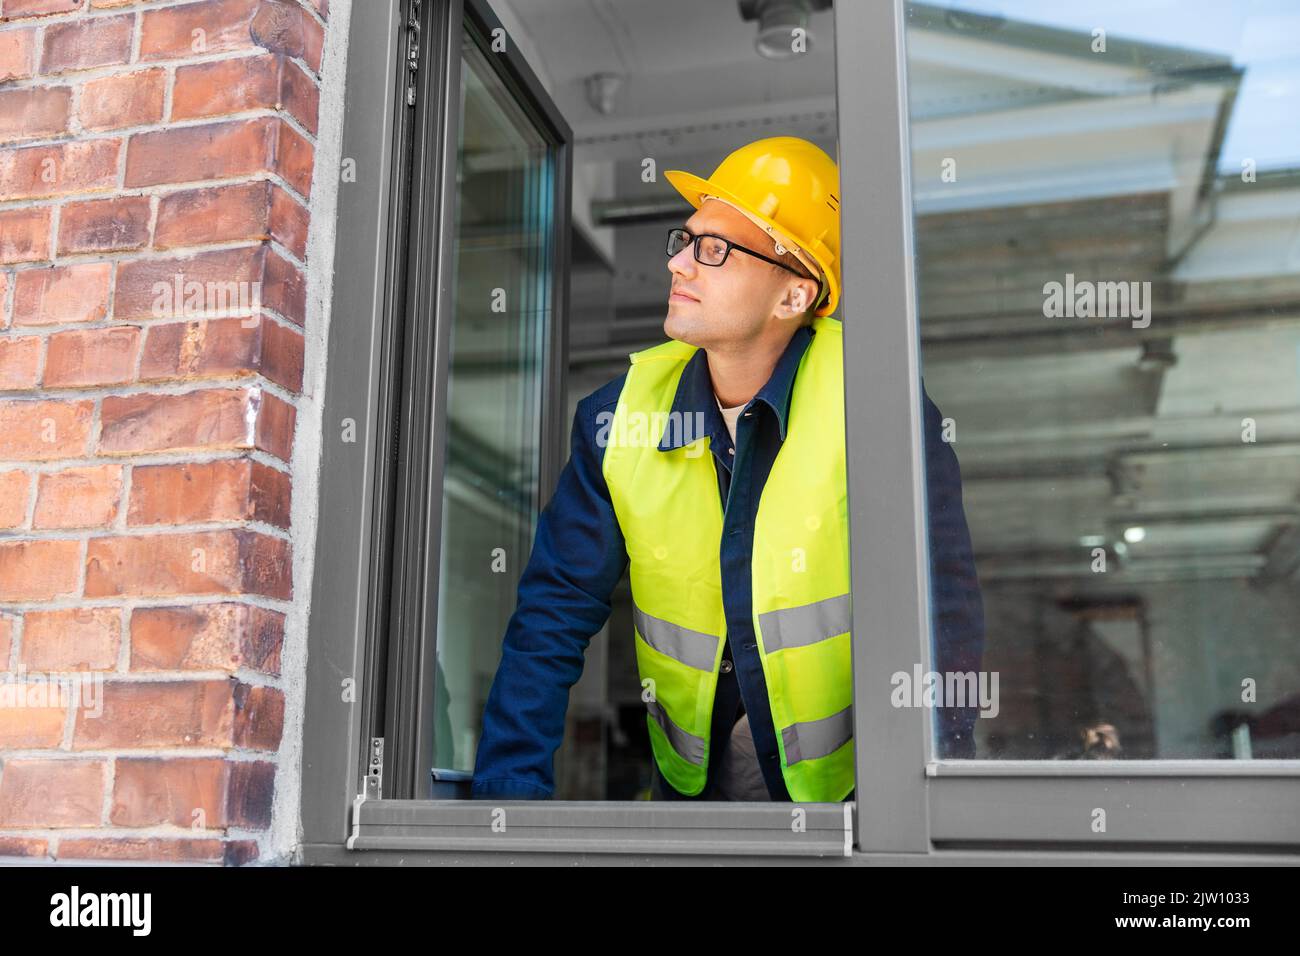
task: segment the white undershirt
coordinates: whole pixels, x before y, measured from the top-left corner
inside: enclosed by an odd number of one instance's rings
[[[715,399],[721,412],[731,437],[734,447],[736,440],[736,424],[740,413],[745,406],[745,403],[729,408],[723,408],[715,393]]]

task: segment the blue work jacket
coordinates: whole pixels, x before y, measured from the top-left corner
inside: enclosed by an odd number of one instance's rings
[[[570,687],[581,677],[586,646],[611,614],[610,597],[628,565],[626,547],[602,470],[604,448],[595,440],[600,424],[615,409],[626,373],[579,401],[572,428],[570,455],[552,498],[539,517],[532,553],[519,582],[517,606],[507,625],[500,662],[485,707],[471,790],[472,798],[546,799],[554,794],[553,756],[563,739]],[[740,414],[734,446],[715,399],[705,350],[697,350],[685,367],[674,398],[672,420],[703,421],[714,458],[725,515],[719,554],[727,632],[714,708],[711,752],[719,755],[739,715],[747,711],[758,759],[771,800],[788,801],[752,620],[751,559],[754,523],[762,490],[785,436],[795,373],[815,331],[806,325],[795,332],[768,380]],[[942,416],[926,394],[924,426],[936,671],[978,671],[983,647],[983,611],[961,499],[960,471],[952,447],[941,438]],[[944,707],[934,711],[940,756],[973,757],[975,708]],[[684,798],[658,777],[657,787],[680,799],[712,799],[719,759],[710,759],[705,792]],[[659,447],[669,449],[699,436],[668,427]]]

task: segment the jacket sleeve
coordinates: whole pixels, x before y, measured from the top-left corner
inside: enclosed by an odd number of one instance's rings
[[[602,450],[596,443],[595,418],[603,397],[608,405],[609,385],[579,402],[572,427],[570,457],[562,471],[554,495],[539,516],[532,551],[518,585],[517,604],[504,635],[501,658],[486,702],[471,789],[473,799],[550,799],[555,792],[553,756],[563,740],[570,688],[582,674],[586,647],[611,614],[610,597],[627,564],[626,548],[601,468]]]
[[[983,602],[974,562],[971,540],[963,508],[960,467],[951,443],[943,439],[943,415],[922,387],[924,403],[924,436],[927,491],[934,670],[941,674],[980,671],[984,642]],[[936,752],[940,758],[975,758],[974,725],[979,713],[978,706],[936,708]]]

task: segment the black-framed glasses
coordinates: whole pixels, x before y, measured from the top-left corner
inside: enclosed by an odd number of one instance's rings
[[[689,244],[694,243],[693,255],[696,261],[708,266],[719,267],[725,263],[730,252],[736,250],[777,266],[802,278],[809,278],[818,282],[818,294],[814,301],[819,301],[821,292],[821,281],[814,276],[806,275],[785,264],[760,253],[719,236],[711,234],[694,235],[687,230],[679,227],[669,230],[666,252],[669,258],[675,256]]]

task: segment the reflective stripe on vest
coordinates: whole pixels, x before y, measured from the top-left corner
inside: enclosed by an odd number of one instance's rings
[[[689,629],[648,615],[637,606],[634,600],[633,607],[634,626],[644,641],[656,650],[690,667],[707,672],[711,672],[719,641],[718,637]]]
[[[821,720],[798,723],[783,728],[781,732],[788,763],[794,764],[806,759],[826,757],[851,740],[852,734],[852,706]]]
[[[664,731],[675,751],[690,763],[700,765],[704,763],[706,740],[688,733],[673,722],[659,704],[652,700],[646,703],[650,715]]]
[[[843,594],[807,605],[771,611],[758,615],[767,652],[810,644],[848,632],[851,625],[850,595]]]
[[[841,801],[853,788],[851,626],[845,477],[842,331],[838,319],[818,317],[792,387],[785,437],[760,496],[754,525],[751,564],[752,624],[774,727],[782,777],[793,801]],[[676,340],[634,354],[604,441],[603,472],[626,544],[633,598],[634,640],[639,677],[650,698],[645,720],[654,758],[665,779],[682,794],[697,795],[705,788],[711,753],[712,714],[727,627],[720,568],[723,516],[714,457],[706,435],[683,447],[661,451],[658,446],[684,370],[696,348]]]

